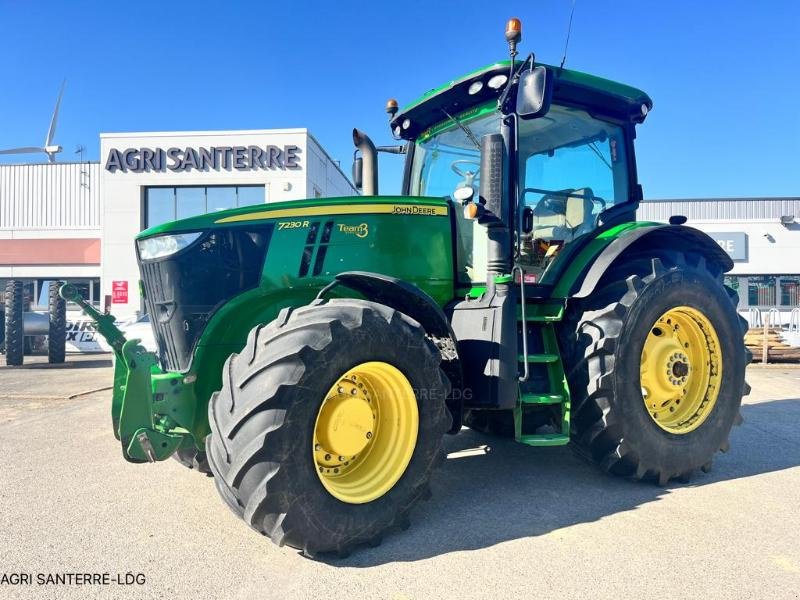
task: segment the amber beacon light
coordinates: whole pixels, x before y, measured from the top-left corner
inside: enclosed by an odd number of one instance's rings
[[[507,41],[512,42],[517,42],[521,41],[522,29],[522,24],[520,19],[513,17],[508,20],[506,24],[505,35]]]

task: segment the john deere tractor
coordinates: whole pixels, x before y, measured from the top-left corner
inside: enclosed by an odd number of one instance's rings
[[[735,292],[722,283],[732,261],[713,240],[675,215],[668,224],[635,221],[642,194],[635,163],[634,133],[653,107],[649,96],[633,87],[516,57],[521,23],[512,18],[506,31],[511,57],[451,81],[400,110],[393,100],[387,108],[396,145],[378,148],[357,129],[354,178],[363,191],[359,196],[284,202],[219,212],[168,223],[142,232],[136,240],[144,303],[150,313],[159,350],[153,355],[115,329],[112,318],[83,303],[117,353],[111,415],[126,460],[146,463],[174,457],[189,467],[212,474],[219,493],[232,511],[260,533],[312,555],[324,552],[346,553],[358,544],[377,544],[389,529],[406,526],[411,509],[428,494],[433,469],[443,462],[443,435],[469,427],[535,447],[568,445],[612,475],[665,483],[709,469],[715,452],[727,449],[730,429],[739,419],[747,355]],[[380,149],[406,157],[402,196],[378,196],[377,153]],[[79,302],[74,289],[65,285],[62,296]]]

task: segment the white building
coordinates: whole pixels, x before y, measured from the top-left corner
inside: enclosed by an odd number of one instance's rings
[[[637,214],[637,219],[665,222],[673,215],[682,215],[688,218],[687,224],[708,233],[733,258],[734,266],[725,281],[738,291],[740,298],[739,311],[755,325],[756,312],[765,313],[776,308],[783,324],[788,324],[793,309],[800,309],[800,198],[736,198],[732,199],[660,200],[643,202]]]
[[[4,294],[6,279],[23,279],[25,297],[32,305],[40,305],[46,281],[58,278],[76,284],[84,296],[100,303],[101,249],[101,223],[99,165],[95,163],[57,163],[53,164],[22,164],[0,165],[0,297]]]
[[[113,313],[120,318],[130,317],[142,309],[138,291],[139,274],[134,251],[134,238],[142,229],[168,221],[230,207],[318,197],[347,196],[357,194],[347,177],[306,129],[276,129],[270,130],[179,132],[111,133],[100,134],[100,162],[0,165],[0,302],[8,279],[22,279],[29,304],[40,307],[49,280],[65,280],[77,285],[84,296],[100,307],[109,297]]]

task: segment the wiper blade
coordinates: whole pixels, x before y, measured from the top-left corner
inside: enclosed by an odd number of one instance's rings
[[[443,107],[442,112],[454,123],[463,131],[468,138],[475,146],[480,151],[480,144],[479,142],[473,133],[468,127],[455,117],[447,112]]]
[[[587,145],[596,155],[609,169],[613,171],[613,167],[606,159],[596,145],[596,142],[591,142]]]

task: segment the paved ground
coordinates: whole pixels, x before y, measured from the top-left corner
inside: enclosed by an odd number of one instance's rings
[[[239,522],[218,499],[211,481],[172,462],[156,465],[130,465],[123,460],[110,430],[109,391],[63,398],[110,384],[110,362],[102,355],[56,369],[40,365],[0,372],[0,574],[74,572],[144,573],[146,584],[122,587],[0,586],[0,597],[25,598],[99,597],[104,598],[163,597],[270,598],[381,598],[390,599],[546,597],[641,598],[799,598],[800,588],[800,368],[751,368],[748,378],[754,389],[743,409],[745,424],[734,432],[731,452],[717,458],[712,474],[698,476],[690,485],[671,485],[667,489],[612,479],[575,458],[567,448],[536,449],[467,432],[447,440],[450,457],[433,483],[434,498],[412,514],[412,529],[390,536],[380,548],[357,551],[347,560],[329,563],[308,561],[289,548],[280,549]]]

